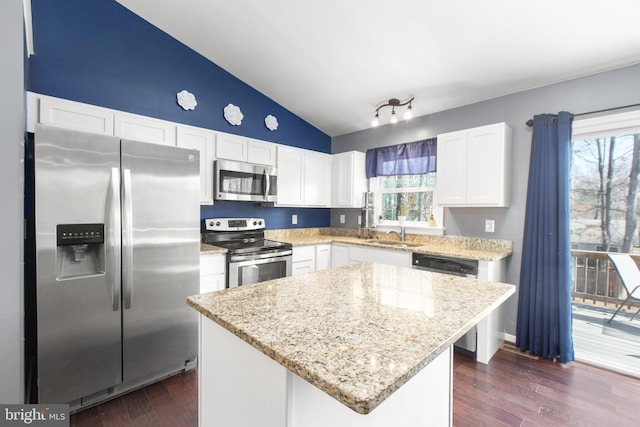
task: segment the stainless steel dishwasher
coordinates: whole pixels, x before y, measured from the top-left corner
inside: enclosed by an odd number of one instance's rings
[[[465,259],[448,257],[417,253],[413,253],[412,258],[412,268],[420,270],[471,278],[478,278],[478,261]],[[474,326],[471,330],[457,341],[454,345],[454,349],[461,353],[467,354],[475,359],[477,350],[477,326]]]

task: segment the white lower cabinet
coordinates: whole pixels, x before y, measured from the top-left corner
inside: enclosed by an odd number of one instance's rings
[[[334,268],[340,267],[346,265],[350,263],[349,258],[349,246],[344,244],[332,244],[331,253],[331,267]]]
[[[349,264],[361,262],[368,262],[411,268],[411,252],[400,251],[398,250],[372,248],[358,245],[338,244],[332,244],[331,253],[331,267],[334,268]]]
[[[316,248],[315,245],[309,245],[307,246],[297,246],[293,248],[292,265],[292,275],[298,275],[302,274],[309,273],[316,271],[316,257],[315,252]]]
[[[225,289],[226,285],[226,256],[223,254],[205,254],[200,256],[200,293],[206,293],[215,291]]]
[[[384,264],[410,268],[412,255],[411,252],[384,249],[380,249],[354,245],[349,248],[349,258],[350,262],[368,262]]]
[[[320,244],[316,246],[316,271],[325,270],[331,268],[331,244]]]

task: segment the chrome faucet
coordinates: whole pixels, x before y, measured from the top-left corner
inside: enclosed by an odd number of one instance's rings
[[[400,239],[400,241],[404,242],[405,240],[405,227],[400,227],[400,232],[394,231],[393,230],[386,233],[389,234],[393,234],[397,235]]]

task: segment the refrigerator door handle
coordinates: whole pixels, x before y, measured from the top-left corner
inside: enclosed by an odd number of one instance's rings
[[[122,246],[123,252],[123,261],[122,263],[123,275],[124,309],[130,309],[132,300],[133,255],[133,228],[132,205],[131,182],[131,169],[123,169],[123,215],[122,213],[123,222],[122,226],[123,236]]]
[[[119,168],[111,168],[111,178],[109,212],[108,214],[111,225],[109,242],[111,247],[113,268],[112,270],[113,276],[112,285],[112,307],[113,311],[118,311],[120,306],[120,292],[119,294],[121,279],[121,256],[120,233],[121,228],[120,217],[120,175]]]

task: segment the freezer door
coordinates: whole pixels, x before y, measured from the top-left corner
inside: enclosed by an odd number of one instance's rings
[[[123,296],[123,373],[125,383],[169,371],[184,365],[185,361],[194,359],[197,354],[197,313],[186,305],[187,296],[199,293],[199,243],[200,239],[199,188],[199,160],[198,151],[123,140],[122,146]]]
[[[120,237],[120,205],[119,140],[115,138],[46,127],[37,125],[35,132],[36,275],[37,309],[38,385],[40,403],[67,403],[121,383]],[[88,229],[104,234],[92,243],[58,244],[57,235],[64,232],[66,236],[74,228],[84,233]],[[64,223],[67,231],[59,228]]]

